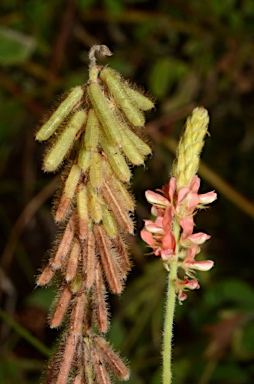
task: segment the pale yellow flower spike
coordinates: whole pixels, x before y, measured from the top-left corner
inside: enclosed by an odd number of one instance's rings
[[[176,161],[173,168],[173,174],[172,176],[176,178],[177,182],[177,190],[189,185],[193,177],[197,173],[199,165],[200,158],[200,154],[202,150],[204,144],[204,140],[208,130],[209,117],[206,109],[202,107],[196,107],[193,111],[191,116],[187,120],[184,133],[181,138],[178,147],[177,152],[177,156]]]

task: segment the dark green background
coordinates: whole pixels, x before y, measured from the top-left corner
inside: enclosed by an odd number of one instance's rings
[[[93,44],[107,44],[114,53],[112,57],[102,61],[119,71],[127,78],[148,90],[156,99],[156,110],[148,114],[147,132],[153,147],[153,157],[147,161],[146,167],[133,170],[133,189],[136,196],[136,236],[129,239],[134,265],[122,297],[109,297],[112,319],[109,335],[114,345],[130,362],[132,373],[129,384],[160,384],[161,333],[166,274],[159,260],[144,254],[149,251],[139,237],[143,219],[149,217],[149,207],[144,198],[144,191],[161,187],[168,180],[173,156],[165,144],[168,137],[179,137],[185,119],[196,105],[204,105],[211,116],[210,132],[202,158],[211,169],[235,189],[251,201],[254,195],[254,0],[174,0],[170,1],[68,0],[2,0],[0,8],[0,194],[1,247],[4,253],[1,259],[1,308],[49,348],[53,345],[58,332],[46,328],[47,312],[54,294],[54,287],[34,290],[34,280],[42,261],[54,238],[56,230],[50,211],[56,175],[45,175],[40,169],[44,145],[34,142],[35,126],[61,93],[73,86],[87,82],[88,49]],[[228,200],[228,193],[220,183],[218,201],[196,218],[197,228],[213,235],[203,250],[203,256],[215,260],[214,270],[199,275],[201,290],[189,293],[187,301],[176,309],[174,348],[174,384],[228,384],[252,383],[254,379],[254,303],[253,206],[244,210]],[[0,331],[0,383],[37,384],[46,357],[2,321]],[[202,186],[203,192],[214,188],[204,174]],[[33,211],[31,201],[37,204]]]

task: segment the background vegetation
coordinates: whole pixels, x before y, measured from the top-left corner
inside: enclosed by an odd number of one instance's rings
[[[160,355],[165,273],[161,264],[156,258],[146,256],[147,249],[138,236],[144,218],[149,217],[149,207],[145,201],[144,190],[161,187],[168,179],[173,157],[174,138],[178,138],[186,117],[196,105],[204,105],[211,115],[210,134],[202,157],[207,167],[201,169],[203,191],[216,188],[220,197],[210,210],[201,213],[197,219],[197,228],[211,234],[212,238],[204,250],[206,257],[215,261],[215,268],[209,273],[200,274],[201,290],[189,293],[187,302],[177,307],[175,329],[174,370],[175,384],[239,383],[252,383],[254,379],[254,286],[253,227],[254,209],[252,202],[254,194],[253,170],[254,158],[254,0],[190,0],[158,0],[67,0],[2,0],[0,10],[0,159],[1,186],[0,215],[1,226],[0,293],[1,302],[0,383],[37,384],[49,350],[54,344],[57,332],[46,328],[48,310],[54,294],[54,287],[34,290],[34,279],[45,253],[54,239],[56,228],[50,213],[52,196],[58,181],[57,176],[43,174],[40,168],[44,145],[34,142],[34,127],[60,93],[87,81],[88,50],[92,44],[107,44],[115,55],[105,61],[128,78],[145,88],[157,99],[156,110],[148,115],[147,133],[153,146],[153,155],[145,168],[134,169],[133,188],[137,200],[136,219],[136,236],[129,239],[134,265],[124,293],[121,297],[109,297],[112,315],[112,323],[109,336],[113,343],[130,362],[132,374],[129,384],[160,384]],[[35,338],[27,340],[26,331]]]

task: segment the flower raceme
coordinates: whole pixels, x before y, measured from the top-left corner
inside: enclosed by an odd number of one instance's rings
[[[186,275],[183,280],[177,279],[175,285],[178,292],[178,298],[181,302],[186,299],[186,295],[183,294],[183,290],[200,288],[196,279],[189,280],[187,276],[193,277],[193,270],[207,271],[211,269],[214,263],[210,260],[200,261],[195,261],[195,256],[200,250],[200,246],[211,237],[203,232],[193,233],[194,225],[193,215],[198,208],[202,208],[206,205],[216,200],[217,196],[215,192],[210,192],[203,194],[198,194],[200,183],[199,177],[195,175],[192,179],[188,187],[182,187],[178,192],[176,186],[176,178],[172,177],[167,185],[157,192],[150,191],[146,191],[146,198],[148,202],[152,204],[152,214],[156,217],[155,221],[145,220],[145,225],[141,232],[142,239],[152,248],[155,255],[161,257],[167,270],[175,256],[177,239],[175,239],[173,228],[175,219],[179,222],[181,229],[181,233],[179,241],[180,250],[178,256],[178,265],[185,271]]]

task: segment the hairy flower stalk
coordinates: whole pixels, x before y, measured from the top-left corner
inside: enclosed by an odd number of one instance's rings
[[[214,191],[203,194],[198,194],[200,180],[196,174],[198,170],[200,154],[204,144],[204,140],[207,133],[209,119],[207,111],[201,107],[196,107],[191,115],[187,120],[185,130],[179,142],[176,160],[173,167],[173,174],[168,184],[157,192],[147,191],[146,198],[152,205],[151,213],[157,218],[153,221],[145,219],[145,226],[141,233],[142,239],[152,248],[155,255],[160,257],[168,273],[168,286],[164,329],[163,352],[163,384],[170,384],[172,379],[171,364],[172,330],[176,296],[180,304],[187,298],[186,291],[200,288],[198,282],[195,278],[195,270],[208,271],[213,267],[213,260],[195,261],[195,256],[199,253],[200,247],[210,236],[201,232],[193,233],[194,227],[194,216],[197,210],[214,201],[218,197]],[[184,274],[183,279],[178,276],[179,269],[183,270]]]
[[[57,352],[49,363],[45,378],[46,384],[86,383],[90,384],[95,383],[102,384],[111,383],[111,376],[115,375],[122,380],[128,380],[129,370],[105,339],[109,324],[106,296],[107,289],[116,294],[122,292],[127,273],[132,268],[124,238],[125,233],[133,233],[133,223],[130,215],[134,209],[134,200],[128,190],[131,175],[130,166],[143,164],[146,156],[151,153],[149,146],[140,137],[145,121],[143,112],[154,107],[153,103],[150,99],[131,87],[118,73],[108,67],[103,67],[96,64],[95,53],[108,56],[113,55],[105,45],[91,47],[90,56],[89,80],[87,84],[74,88],[50,117],[47,122],[40,127],[36,135],[36,140],[45,141],[51,138],[51,144],[44,157],[43,168],[46,172],[55,172],[64,163],[62,184],[59,190],[59,197],[54,205],[54,217],[56,222],[63,230],[47,264],[41,272],[37,280],[37,285],[42,286],[49,284],[54,279],[58,288],[58,294],[53,306],[50,322],[50,328],[56,328],[66,323]]]

